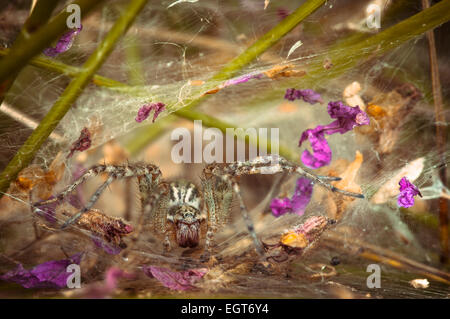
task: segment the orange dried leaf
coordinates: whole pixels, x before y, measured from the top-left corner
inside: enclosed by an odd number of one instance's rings
[[[280,242],[284,245],[294,248],[304,248],[308,245],[308,241],[305,236],[301,233],[289,232],[283,235],[282,236]]]
[[[194,86],[200,86],[204,84],[205,82],[202,80],[189,80],[189,85]]]

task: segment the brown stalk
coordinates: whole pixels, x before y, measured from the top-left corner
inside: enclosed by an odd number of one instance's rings
[[[436,50],[434,32],[433,30],[428,30],[426,34],[429,46],[429,55],[431,72],[432,86],[435,113],[436,133],[436,141],[438,154],[440,162],[439,175],[444,187],[446,186],[446,163],[445,159],[446,145],[446,124],[443,105],[443,100],[439,73],[439,69]],[[449,246],[448,241],[449,237],[448,226],[449,222],[448,213],[448,200],[444,197],[439,197],[439,227],[440,231],[441,253],[440,259],[442,263],[446,263],[448,260]],[[429,0],[422,0],[422,5],[424,10],[430,7]]]
[[[385,264],[398,269],[409,271],[428,277],[429,279],[437,281],[450,285],[450,273],[448,273],[421,263],[408,258],[384,248],[358,240],[354,238],[349,242],[344,236],[335,231],[329,231],[323,238],[323,243],[328,247],[351,253],[372,261],[384,263]]]

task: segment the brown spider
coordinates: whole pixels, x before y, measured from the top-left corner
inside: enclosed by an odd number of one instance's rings
[[[72,184],[53,198],[49,200],[33,204],[33,206],[49,204],[63,199],[89,178],[104,173],[108,173],[108,178],[94,193],[85,207],[63,224],[64,229],[78,220],[85,213],[90,210],[106,187],[116,179],[138,177],[143,212],[144,216],[149,216],[160,232],[165,235],[164,246],[167,251],[171,249],[170,237],[172,236],[180,247],[196,247],[199,243],[201,228],[206,222],[206,237],[205,250],[209,255],[213,242],[213,236],[220,226],[226,223],[230,211],[233,194],[237,197],[240,204],[241,213],[259,254],[264,255],[264,249],[255,232],[253,224],[242,198],[238,179],[239,175],[286,172],[295,172],[332,191],[363,199],[363,195],[338,189],[326,182],[339,180],[339,177],[318,176],[304,170],[299,166],[289,162],[280,156],[270,155],[255,158],[249,161],[207,165],[204,169],[201,177],[202,191],[196,186],[189,182],[179,181],[168,183],[161,180],[161,173],[158,167],[152,164],[102,165],[93,166]]]

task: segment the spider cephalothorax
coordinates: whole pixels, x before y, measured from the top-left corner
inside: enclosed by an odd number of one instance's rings
[[[195,247],[198,245],[200,237],[200,228],[201,224],[204,220],[201,216],[201,198],[199,190],[194,184],[186,182],[174,182],[169,184],[169,198],[167,210],[167,220],[172,223],[175,228],[175,236],[177,244],[181,247]]]

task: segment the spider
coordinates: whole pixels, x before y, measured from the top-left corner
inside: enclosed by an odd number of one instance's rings
[[[253,224],[243,200],[238,180],[241,175],[285,172],[296,173],[334,192],[338,192],[345,195],[364,199],[364,195],[339,189],[326,182],[340,180],[340,177],[322,176],[313,174],[279,156],[273,155],[257,157],[249,161],[239,161],[231,163],[216,163],[207,165],[203,170],[201,178],[201,189],[192,183],[184,181],[167,182],[162,180],[160,169],[154,164],[96,165],[88,170],[72,184],[67,187],[52,199],[34,204],[43,205],[62,200],[89,178],[104,173],[108,174],[108,178],[94,193],[84,208],[74,215],[63,224],[62,230],[75,222],[94,205],[107,186],[117,179],[137,177],[139,186],[143,215],[149,217],[151,221],[164,236],[164,250],[171,251],[171,239],[181,247],[198,247],[202,231],[206,225],[206,235],[205,250],[208,255],[213,245],[214,235],[218,228],[226,223],[230,212],[231,204],[234,194],[239,202],[242,215],[256,250],[260,255],[264,255],[264,247],[255,232]]]

